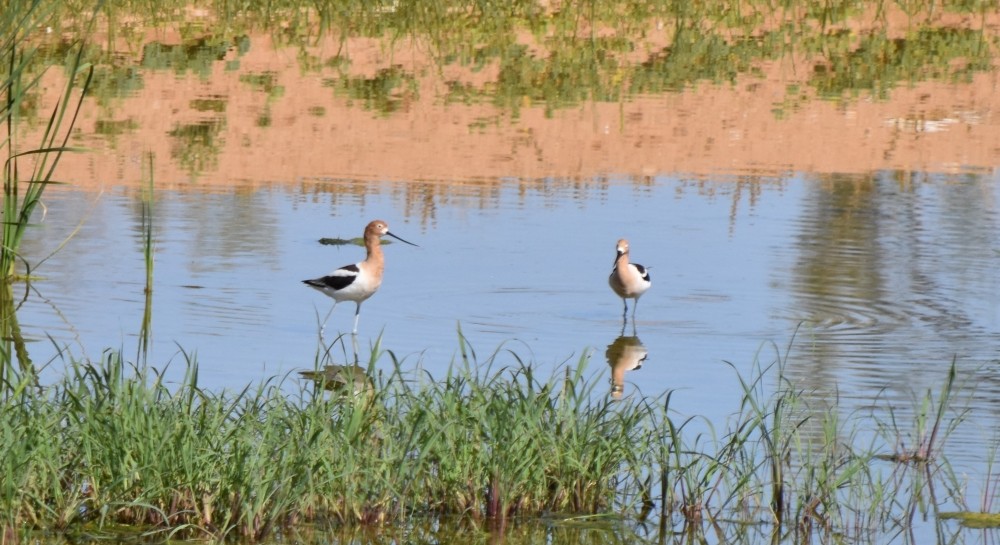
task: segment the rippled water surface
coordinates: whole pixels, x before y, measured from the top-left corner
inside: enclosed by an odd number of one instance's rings
[[[723,417],[738,408],[736,371],[749,374],[758,351],[764,364],[789,351],[787,373],[816,395],[839,395],[846,411],[870,405],[879,396],[910,408],[913,394],[938,389],[955,357],[961,378],[978,388],[971,402],[982,416],[992,415],[1000,334],[1000,302],[996,274],[1000,261],[996,213],[996,178],[967,181],[934,176],[902,185],[890,175],[825,183],[804,177],[755,184],[752,192],[734,181],[692,183],[661,176],[641,185],[612,179],[583,189],[556,179],[531,185],[497,182],[483,201],[479,186],[455,186],[453,195],[430,215],[410,213],[401,183],[373,184],[365,196],[339,200],[337,181],[227,193],[160,192],[154,205],[155,251],[151,361],[159,365],[196,353],[206,386],[236,389],[252,381],[313,366],[318,345],[318,322],[332,302],[299,282],[364,258],[362,247],[320,245],[320,237],[355,238],[369,219],[385,218],[394,232],[420,246],[386,245],[386,280],[380,291],[363,305],[358,340],[364,348],[378,339],[405,364],[442,375],[459,351],[459,327],[482,362],[499,347],[548,370],[588,356],[592,369],[611,374],[605,352],[623,332],[622,303],[606,285],[618,237],[630,239],[633,260],[650,267],[653,283],[623,334],[637,336],[649,353],[641,368],[626,373],[626,391],[654,395],[675,389],[674,406],[683,413]],[[40,278],[18,314],[36,363],[55,357],[53,341],[75,355],[97,358],[105,347],[135,353],[145,302],[140,206],[129,192],[51,192],[47,218],[28,244],[30,254],[43,255],[82,222],[80,231],[36,271]],[[352,329],[353,304],[340,305],[327,323],[327,339]]]

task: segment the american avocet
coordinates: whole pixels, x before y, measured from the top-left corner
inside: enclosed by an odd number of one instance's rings
[[[353,335],[357,333],[361,303],[373,295],[379,288],[383,279],[384,261],[380,237],[388,235],[410,245],[417,246],[389,232],[387,223],[377,219],[367,225],[364,232],[364,241],[367,252],[367,256],[365,260],[356,264],[347,265],[333,271],[329,275],[302,281],[336,301],[324,320],[322,329],[338,303],[342,301],[355,301],[356,307]]]
[[[617,252],[612,272],[609,277],[609,283],[614,292],[623,299],[624,307],[623,318],[627,317],[627,299],[631,297],[635,301],[633,309],[633,320],[639,298],[650,288],[651,284],[650,276],[646,268],[641,265],[629,262],[629,244],[627,240],[622,239],[617,242]]]

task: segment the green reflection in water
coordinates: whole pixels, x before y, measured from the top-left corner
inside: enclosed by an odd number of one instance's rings
[[[715,83],[734,83],[738,75],[753,72],[755,63],[779,58],[784,48],[782,33],[769,33],[764,36],[733,41],[717,35],[703,34],[691,28],[678,32],[673,45],[651,55],[649,59],[636,68],[631,79],[631,93],[650,93],[678,92],[700,81]]]
[[[865,91],[880,99],[887,99],[891,90],[900,84],[932,79],[968,82],[975,73],[987,71],[991,68],[992,52],[981,31],[955,28],[922,28],[903,38],[891,38],[884,32],[863,37],[857,45],[852,45],[856,38],[844,33],[826,36],[821,45],[826,52],[825,63],[816,63],[808,82],[816,88],[821,97],[836,98]]]
[[[100,105],[109,107],[110,99],[126,98],[135,95],[144,88],[144,78],[142,72],[135,66],[123,65],[121,60],[106,58],[105,62],[101,63],[95,71],[94,82],[92,92],[98,99]]]
[[[219,119],[213,119],[194,123],[176,125],[174,129],[168,132],[169,136],[175,139],[171,151],[171,158],[184,168],[192,176],[214,169],[217,165],[223,142],[221,136],[225,123]]]
[[[265,71],[263,72],[249,73],[240,75],[239,80],[254,89],[265,94],[269,97],[278,97],[283,95],[283,87],[277,84],[277,73],[273,71]]]
[[[393,66],[380,70],[372,78],[347,76],[324,80],[324,85],[333,88],[335,96],[348,98],[351,102],[358,101],[364,109],[374,111],[384,115],[388,115],[400,110],[406,102],[419,100],[419,93],[416,77],[399,66]]]
[[[305,545],[320,544],[354,544],[387,545],[401,543],[442,543],[528,545],[543,543],[555,545],[574,544],[617,544],[653,542],[658,529],[654,525],[650,528],[630,525],[615,517],[596,517],[556,518],[544,520],[521,520],[499,528],[466,519],[435,517],[415,520],[407,525],[389,525],[376,528],[364,527],[343,527],[326,529],[315,527],[303,527],[295,530],[288,536]],[[703,531],[693,528],[688,537],[692,539],[704,539]]]
[[[210,37],[204,37],[175,45],[165,44],[158,42],[152,42],[144,44],[141,57],[140,66],[145,69],[158,70],[171,70],[179,76],[189,72],[195,74],[204,79],[209,78],[212,74],[212,68],[216,63],[224,61],[231,47],[243,52],[243,47],[249,47],[249,42],[244,39],[235,41]]]
[[[176,46],[154,41],[133,46],[141,52],[140,69],[169,70],[208,78],[216,62],[233,71],[262,30],[278,45],[297,47],[300,66],[305,71],[335,70],[338,74],[327,82],[339,95],[355,99],[360,106],[390,116],[406,100],[421,100],[414,80],[422,76],[403,69],[392,57],[374,77],[351,74],[349,39],[363,37],[384,39],[384,51],[416,49],[429,51],[439,67],[457,66],[478,74],[487,67],[499,67],[494,80],[475,85],[459,80],[447,82],[446,102],[484,102],[510,109],[514,115],[526,104],[542,104],[549,110],[576,105],[584,101],[619,101],[632,94],[675,92],[701,82],[733,82],[738,75],[755,75],[762,64],[794,53],[811,59],[803,79],[826,99],[868,93],[884,99],[896,85],[929,79],[966,81],[974,73],[990,70],[997,41],[996,31],[975,16],[996,8],[997,2],[909,2],[878,7],[855,1],[770,3],[751,1],[734,6],[731,2],[682,2],[654,1],[623,6],[609,1],[553,7],[530,1],[492,2],[355,1],[302,3],[289,0],[269,3],[231,2],[208,3],[203,9],[209,24],[185,21],[186,4],[170,1],[155,5],[129,1],[104,9],[109,25],[120,35],[139,25],[118,23],[137,19],[178,30],[185,42]],[[98,86],[97,93],[121,93],[142,83],[127,67],[118,66],[122,74],[109,73],[107,86]],[[903,36],[891,33],[885,20],[887,9],[898,6],[913,17]],[[305,51],[323,35],[338,38],[343,47],[329,60]],[[974,14],[965,27],[947,26],[937,14]],[[266,75],[251,74],[247,82],[267,88]],[[109,60],[91,59],[101,66]],[[121,77],[123,86],[110,85]]]
[[[118,120],[113,120],[103,119],[95,122],[95,133],[105,136],[118,136],[135,130],[138,126],[136,122],[132,119]]]
[[[171,0],[163,3],[124,2],[102,8],[109,38],[87,51],[87,60],[95,65],[96,82],[91,94],[99,105],[97,133],[111,137],[138,129],[134,119],[117,119],[114,109],[121,99],[142,91],[149,71],[170,71],[179,77],[195,76],[205,81],[221,71],[240,71],[242,58],[259,43],[295,49],[295,60],[302,74],[317,74],[338,100],[386,118],[419,101],[496,107],[498,112],[468,122],[472,131],[521,117],[523,108],[541,108],[548,115],[589,102],[621,103],[634,96],[676,93],[701,85],[735,84],[742,78],[765,78],[775,63],[796,65],[783,95],[775,97],[772,115],[780,119],[812,99],[851,100],[862,95],[887,100],[897,86],[928,80],[968,83],[975,74],[991,71],[1000,35],[983,15],[997,9],[998,1],[916,2],[876,6],[854,1],[768,3],[763,1],[686,3],[661,0],[625,5],[608,1],[554,6],[531,1],[489,2],[356,1],[211,2],[195,10],[183,2]],[[226,125],[225,97],[215,100],[198,99],[189,104],[194,111],[218,116],[175,128],[168,134],[176,140],[174,155],[193,176],[217,165],[221,129]],[[38,35],[44,46],[27,70],[38,74],[45,65],[62,65],[75,33],[73,5],[56,5],[55,32]],[[272,104],[287,97],[280,74],[265,71],[241,73],[238,80],[268,96],[254,123],[264,129],[273,126]],[[355,62],[355,40],[366,38],[378,39],[382,65]],[[37,97],[28,95],[20,105],[25,124],[38,123]],[[888,11],[909,13],[907,27],[888,22]],[[424,96],[422,81],[441,77],[435,96]],[[430,66],[407,62],[414,51],[430,58]],[[944,22],[947,14],[965,14],[963,26]],[[170,44],[159,31],[175,32],[181,43]],[[318,117],[327,113],[318,106],[308,113]]]

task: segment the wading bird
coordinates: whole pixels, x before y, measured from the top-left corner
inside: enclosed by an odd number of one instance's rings
[[[609,278],[609,285],[618,296],[622,298],[624,303],[623,318],[627,320],[627,299],[634,299],[633,321],[639,297],[645,293],[651,286],[650,276],[646,268],[641,265],[629,262],[629,244],[627,240],[622,239],[617,242],[615,259],[613,268]]]
[[[354,301],[356,306],[353,334],[357,334],[361,303],[373,295],[379,288],[383,280],[384,260],[380,237],[389,236],[408,244],[417,246],[389,232],[387,222],[380,220],[374,220],[367,225],[364,232],[364,240],[367,256],[364,261],[338,268],[326,276],[302,281],[307,285],[334,299],[335,303],[326,316],[321,327],[321,334],[327,321],[338,303],[344,301]]]

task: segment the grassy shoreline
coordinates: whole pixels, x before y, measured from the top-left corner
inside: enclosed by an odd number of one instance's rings
[[[670,409],[670,393],[652,399],[633,394],[617,402],[606,395],[603,381],[586,371],[586,357],[543,378],[512,352],[499,350],[482,362],[468,349],[443,378],[406,370],[375,346],[368,371],[371,385],[328,393],[323,386],[291,377],[272,377],[237,392],[210,392],[198,386],[198,362],[188,361],[182,382],[167,385],[155,368],[125,362],[119,353],[108,351],[100,362],[68,362],[65,379],[36,387],[30,375],[0,385],[0,474],[0,525],[8,543],[33,530],[71,532],[86,527],[129,526],[142,535],[174,538],[263,540],[309,523],[342,527],[403,523],[416,517],[458,517],[500,528],[523,517],[598,515],[659,524],[661,529],[726,521],[769,526],[784,535],[853,534],[906,526],[915,510],[938,509],[926,503],[948,464],[937,456],[938,444],[922,444],[919,458],[901,453],[890,462],[877,458],[877,444],[856,445],[859,422],[840,422],[835,407],[818,423],[783,374],[784,361],[756,365],[750,377],[738,377],[745,390],[740,408],[720,434],[688,432],[697,418],[682,420]],[[944,429],[927,440],[941,443],[955,422],[942,422],[953,385],[953,375],[938,398],[925,398],[928,419],[914,423],[915,429]]]

